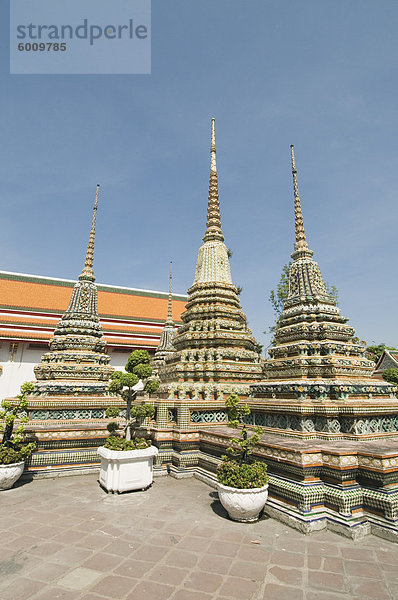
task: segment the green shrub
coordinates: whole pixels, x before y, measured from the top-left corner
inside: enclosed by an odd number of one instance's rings
[[[150,377],[152,373],[152,369],[150,365],[148,364],[138,364],[140,365],[136,365],[133,369],[133,373],[141,379],[146,379]]]
[[[107,438],[107,439],[104,445],[106,448],[117,451],[126,451],[130,450],[143,449],[147,448],[151,446],[151,441],[143,438],[134,438],[130,441],[118,436],[112,435]]]
[[[137,428],[141,427],[144,420],[148,417],[150,418],[154,416],[155,412],[155,408],[153,405],[144,403],[137,403],[131,407],[131,416],[135,419]]]
[[[115,371],[111,376],[111,382],[109,386],[110,392],[115,393],[120,393],[125,388],[132,388],[137,384],[139,380],[138,376],[132,373],[124,373],[121,371]]]
[[[258,461],[248,464],[243,464],[239,465],[236,461],[227,460],[222,462],[217,469],[217,473],[218,481],[223,485],[239,489],[246,489],[261,488],[268,482],[267,467],[265,463]]]
[[[152,369],[150,365],[151,358],[148,352],[144,350],[136,350],[131,353],[125,367],[126,372],[116,371],[112,374],[109,387],[109,391],[118,395],[126,402],[126,420],[124,428],[123,426],[125,441],[132,442],[134,448],[136,448],[135,441],[137,439],[140,448],[141,438],[137,438],[138,431],[142,426],[146,418],[154,416],[155,411],[154,406],[143,402],[135,402],[139,386],[136,385],[140,380],[144,380],[141,390],[154,391],[157,387],[157,382],[148,379],[152,374]],[[120,415],[119,407],[107,407],[106,414],[106,418],[114,418]],[[118,445],[118,450],[128,449],[132,448],[128,445],[125,449],[116,436],[109,442],[115,450],[114,445]],[[107,428],[112,436],[119,427],[118,423],[109,423]],[[142,447],[147,447],[147,444]]]
[[[398,369],[396,368],[388,368],[383,371],[382,375],[384,380],[394,385],[398,385]]]
[[[260,440],[261,435],[263,431],[262,427],[254,427],[251,431],[251,435],[249,435],[249,431],[247,426],[244,422],[244,418],[250,414],[250,407],[246,404],[240,404],[239,397],[236,393],[232,393],[226,400],[225,404],[228,411],[228,415],[229,419],[228,424],[229,426],[240,430],[240,437],[235,437],[230,439],[230,444],[226,450],[228,457],[225,457],[226,460],[232,460],[236,462],[240,465],[244,464],[248,464],[252,462],[250,458],[254,448]]]
[[[133,370],[137,365],[144,364],[149,365],[151,360],[149,353],[145,350],[134,350],[130,355],[127,362],[125,369],[129,372],[133,372]]]
[[[26,382],[20,387],[21,392],[17,397],[17,402],[13,401],[4,401],[0,409],[0,433],[2,433],[2,440],[0,444],[0,464],[10,464],[24,460],[30,456],[35,447],[35,443],[25,443],[25,423],[29,421],[27,414],[28,403],[27,399],[27,395],[33,393],[34,389],[34,384],[30,382]],[[15,421],[19,423],[14,431]]]
[[[150,394],[156,392],[159,387],[160,383],[159,381],[155,380],[150,380],[146,382],[144,390],[148,393]]]
[[[7,447],[0,443],[0,464],[5,465],[16,463],[23,461],[29,458],[35,447],[35,443],[30,443],[28,444],[20,445],[16,445],[13,447]]]
[[[262,427],[256,427],[249,431],[247,426],[244,422],[244,418],[250,414],[250,407],[246,404],[240,404],[239,398],[237,394],[233,393],[226,400],[226,406],[229,418],[228,425],[232,427],[240,430],[240,437],[234,437],[230,439],[230,443],[226,450],[227,454],[222,457],[223,461],[217,468],[217,473],[218,481],[223,485],[239,489],[250,489],[263,487],[268,482],[267,467],[265,463],[260,461],[254,461],[251,456],[255,447],[261,439]]]
[[[108,432],[112,435],[113,434],[118,430],[119,426],[117,422],[111,422],[107,424],[107,428]]]
[[[106,408],[106,413],[105,413],[107,418],[113,418],[118,417],[120,413],[120,409],[117,407],[113,406]]]

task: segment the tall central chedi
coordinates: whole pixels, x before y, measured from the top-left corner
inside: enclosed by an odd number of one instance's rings
[[[211,149],[211,160],[206,231],[198,255],[194,281],[188,292],[188,299],[185,312],[181,316],[183,324],[179,329],[173,342],[175,352],[167,355],[165,365],[158,371],[161,383],[158,393],[162,398],[185,400],[224,401],[225,396],[234,391],[244,398],[249,394],[249,384],[261,378],[262,369],[260,356],[256,351],[257,343],[247,325],[246,318],[241,308],[237,289],[231,278],[228,250],[224,242],[224,237],[221,226],[216,159],[215,130],[215,122],[212,118]]]

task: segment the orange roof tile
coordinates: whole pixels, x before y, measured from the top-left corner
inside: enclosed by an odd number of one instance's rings
[[[32,339],[45,340],[50,338],[56,324],[68,306],[74,285],[73,281],[13,273],[0,272],[0,338],[28,340]],[[167,316],[167,293],[110,286],[98,284],[98,310],[103,325],[104,335],[110,345],[146,345],[156,347],[160,336],[162,326]],[[177,324],[181,322],[180,315],[185,310],[186,296],[173,295],[173,318]]]

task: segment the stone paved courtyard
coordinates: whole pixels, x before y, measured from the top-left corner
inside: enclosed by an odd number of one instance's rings
[[[398,550],[394,544],[374,537],[355,543],[327,530],[306,537],[276,521],[265,518],[254,524],[240,524],[228,520],[213,490],[195,479],[176,480],[169,477],[157,478],[149,491],[109,496],[98,486],[96,474],[23,482],[13,489],[0,493],[0,600],[105,600],[230,600],[347,600],[352,598],[389,600],[398,598]]]

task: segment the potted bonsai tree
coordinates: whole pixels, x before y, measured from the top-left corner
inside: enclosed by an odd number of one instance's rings
[[[142,426],[146,418],[154,416],[155,410],[154,406],[143,401],[135,401],[138,391],[154,392],[159,383],[150,379],[152,372],[150,364],[150,356],[147,351],[137,350],[132,352],[125,367],[125,372],[117,371],[112,374],[109,390],[121,396],[126,403],[125,422],[120,428],[120,422],[111,422],[106,426],[110,434],[103,446],[97,450],[101,457],[100,484],[108,491],[119,493],[139,489],[145,489],[151,485],[153,480],[153,461],[158,452],[157,448],[151,445],[151,440],[143,436]],[[116,407],[109,407],[105,413],[108,418],[120,417],[120,409]]]
[[[34,387],[33,383],[26,382],[21,387],[21,392],[17,397],[17,402],[4,401],[0,410],[0,430],[3,434],[0,446],[0,490],[10,489],[23,473],[25,461],[30,456],[35,447],[35,443],[26,443],[24,437],[25,423],[29,420],[26,415],[27,401],[26,396],[34,391]],[[18,427],[14,430],[14,426],[16,419],[19,423]]]
[[[231,394],[226,400],[226,406],[228,410],[229,420],[228,424],[232,427],[240,429],[240,437],[231,438],[230,444],[217,469],[218,485],[218,492],[221,503],[232,520],[243,522],[249,522],[256,521],[267,500],[268,492],[268,484],[267,467],[264,462],[253,460],[252,455],[254,447],[258,444],[262,431],[262,427],[257,427],[249,432],[243,421],[245,416],[250,415],[250,409],[247,404],[241,405],[237,394]]]

